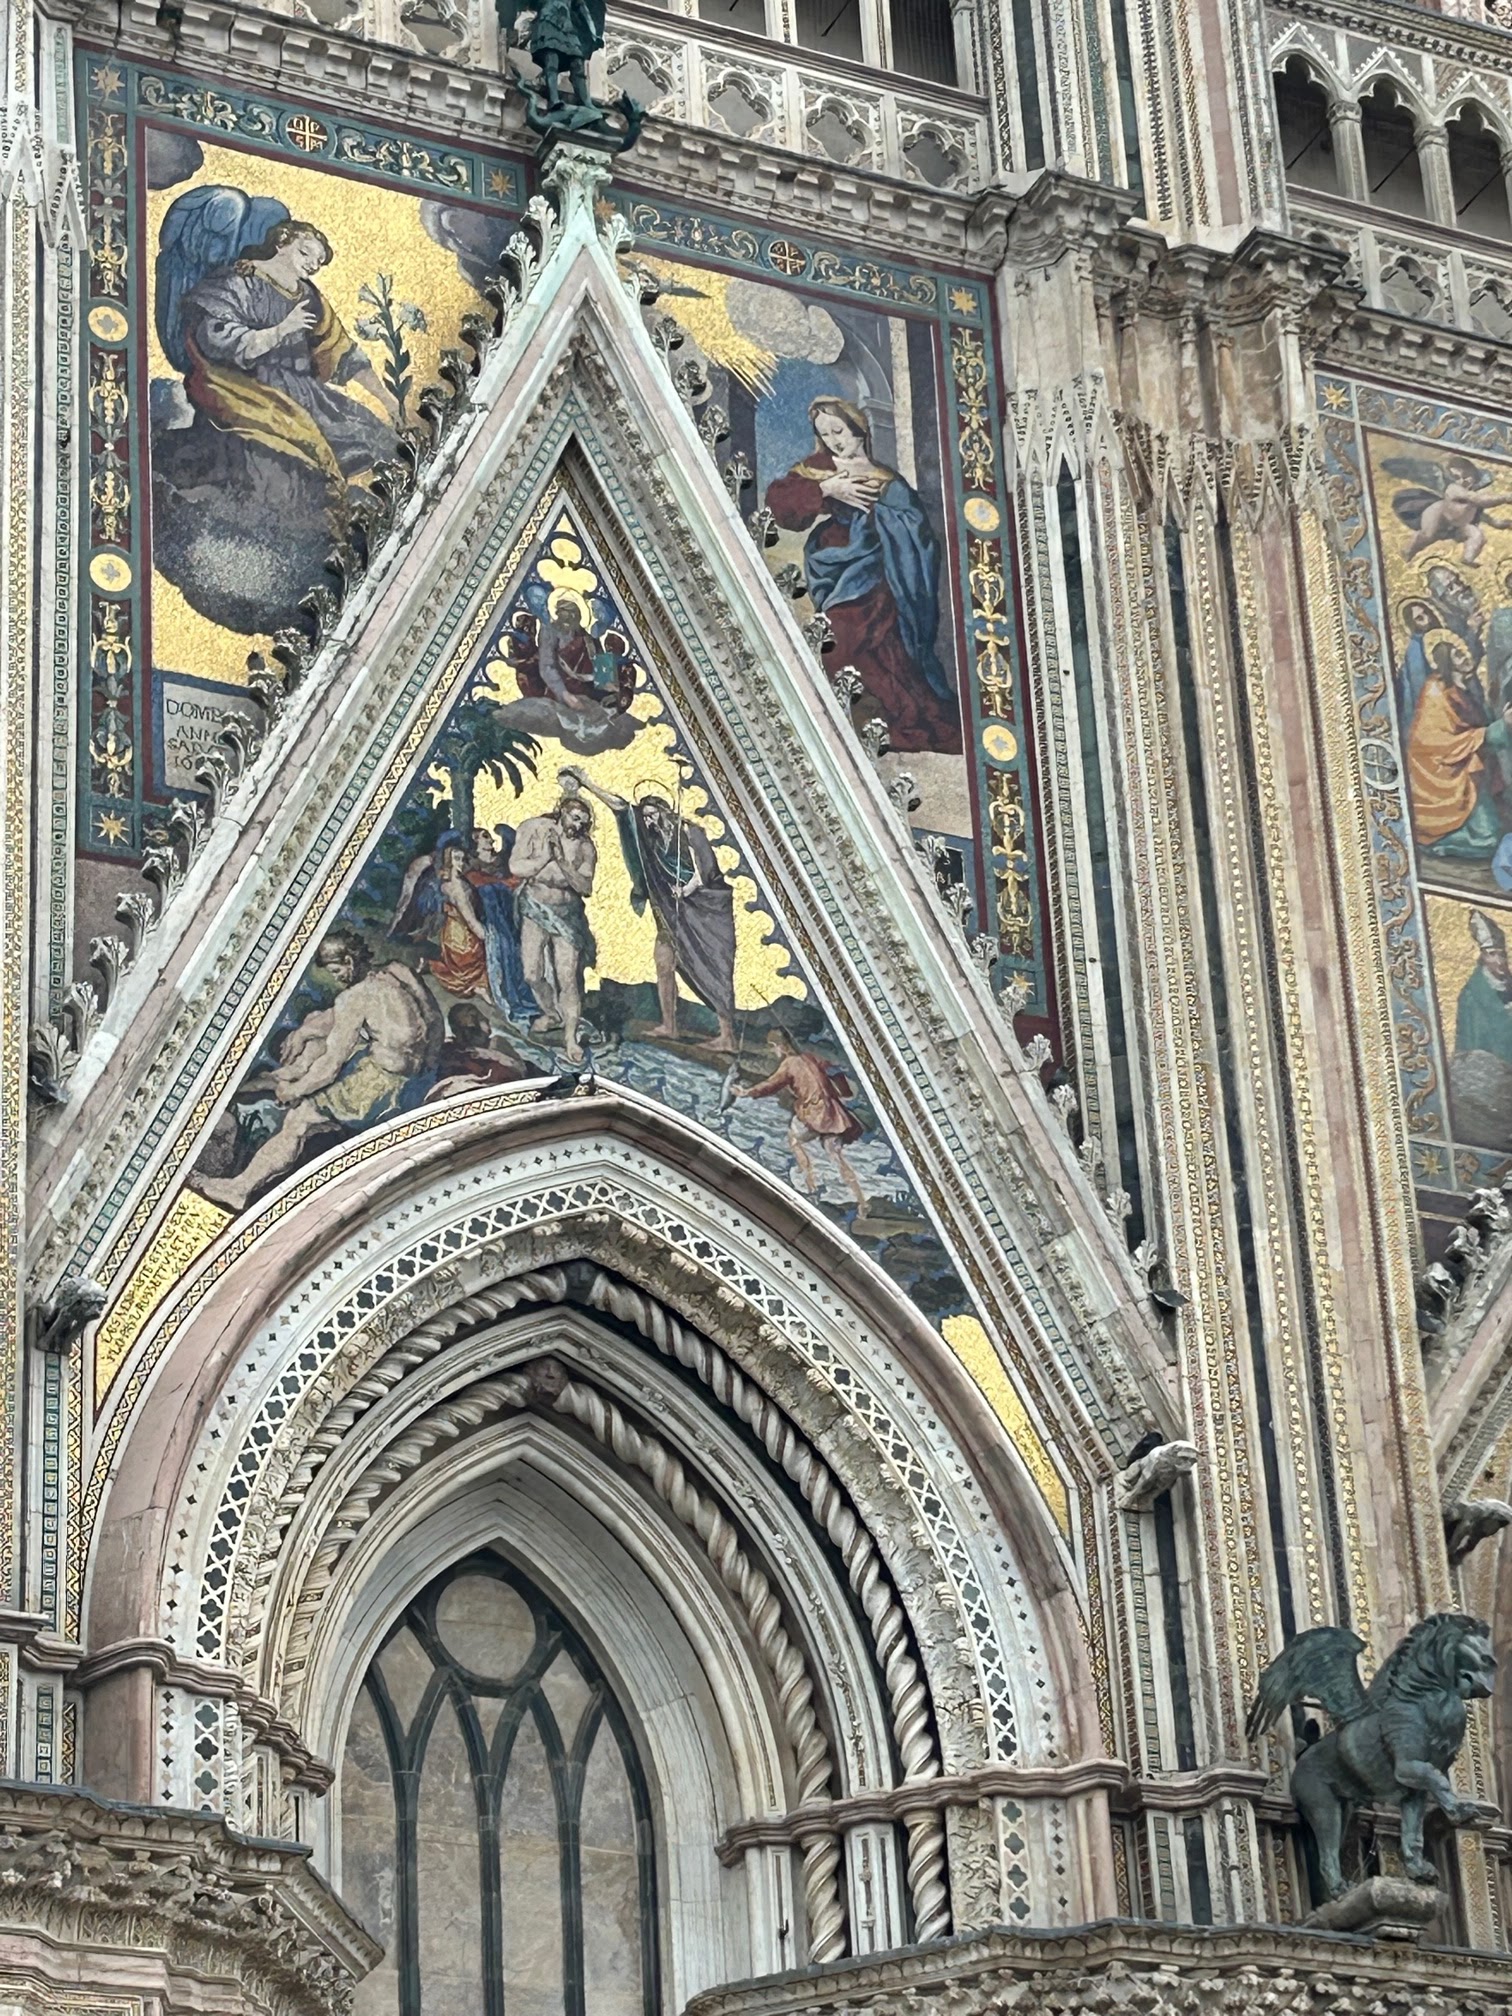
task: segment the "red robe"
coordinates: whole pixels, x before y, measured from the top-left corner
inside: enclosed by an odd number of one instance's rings
[[[829,602],[824,611],[834,632],[834,645],[827,657],[831,667],[853,666],[888,724],[891,747],[900,752],[925,750],[955,753],[963,748],[959,705],[937,694],[920,673],[904,643],[894,595],[884,581],[855,601]],[[766,502],[778,524],[785,530],[810,533],[809,545],[844,547],[850,543],[849,527],[830,516],[831,502],[820,489],[820,480],[835,470],[834,456],[827,450],[815,448],[803,463],[767,486]]]

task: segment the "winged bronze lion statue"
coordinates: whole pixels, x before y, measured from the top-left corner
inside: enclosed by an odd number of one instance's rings
[[[1364,1803],[1396,1804],[1400,1811],[1403,1862],[1410,1877],[1424,1883],[1436,1881],[1436,1869],[1423,1853],[1424,1821],[1431,1800],[1455,1828],[1482,1818],[1479,1804],[1459,1798],[1446,1774],[1464,1743],[1468,1701],[1492,1695],[1496,1666],[1488,1624],[1465,1615],[1439,1612],[1418,1623],[1382,1664],[1367,1688],[1357,1669],[1364,1642],[1348,1629],[1324,1626],[1300,1633],[1264,1671],[1245,1726],[1251,1742],[1258,1739],[1293,1705],[1307,1700],[1321,1704],[1337,1726],[1299,1754],[1291,1776],[1292,1797],[1314,1833],[1322,1875],[1330,1900],[1347,1888],[1340,1865],[1341,1842],[1353,1808]]]

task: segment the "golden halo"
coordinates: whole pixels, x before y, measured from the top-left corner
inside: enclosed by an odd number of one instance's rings
[[[554,619],[558,615],[561,604],[569,604],[578,610],[584,630],[592,632],[592,610],[586,598],[580,591],[570,587],[559,587],[552,590],[548,599],[548,615]]]
[[[631,787],[631,796],[634,803],[641,805],[649,798],[654,796],[677,812],[678,791],[661,780],[642,778]]]

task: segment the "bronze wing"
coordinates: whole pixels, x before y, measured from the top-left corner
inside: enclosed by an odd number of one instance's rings
[[[1336,1723],[1348,1722],[1360,1713],[1365,1704],[1366,1694],[1358,1671],[1358,1658],[1365,1645],[1351,1630],[1326,1625],[1300,1633],[1261,1674],[1256,1697],[1246,1721],[1246,1736],[1254,1742],[1275,1724],[1287,1708],[1305,1699],[1320,1703]]]

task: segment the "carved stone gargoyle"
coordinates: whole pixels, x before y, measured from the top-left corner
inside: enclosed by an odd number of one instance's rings
[[[102,1313],[108,1298],[104,1288],[86,1276],[67,1275],[62,1279],[51,1297],[31,1304],[29,1329],[31,1340],[39,1351],[62,1356],[70,1353],[86,1327]]]
[[[1331,1901],[1346,1890],[1340,1859],[1344,1827],[1353,1808],[1368,1804],[1394,1805],[1400,1811],[1402,1858],[1407,1873],[1416,1883],[1435,1884],[1438,1872],[1423,1852],[1424,1821],[1431,1801],[1454,1828],[1475,1824],[1490,1816],[1477,1802],[1459,1798],[1447,1775],[1464,1742],[1468,1701],[1493,1694],[1496,1664],[1487,1623],[1457,1613],[1436,1613],[1418,1623],[1384,1661],[1367,1688],[1357,1668],[1364,1641],[1342,1627],[1320,1627],[1303,1632],[1263,1671],[1245,1729],[1256,1742],[1291,1706],[1306,1701],[1320,1703],[1337,1726],[1300,1752],[1291,1774],[1291,1795],[1315,1837],[1323,1883]]]

